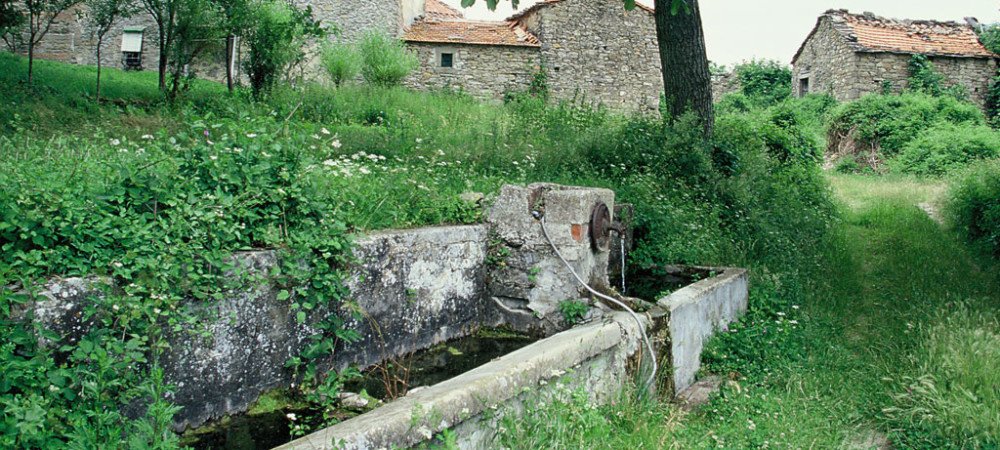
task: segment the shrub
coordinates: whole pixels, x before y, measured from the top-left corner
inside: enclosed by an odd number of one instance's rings
[[[955,230],[969,242],[996,257],[1000,257],[1000,163],[994,161],[975,168],[955,183],[950,189],[946,211]]]
[[[872,153],[883,159],[896,155],[908,141],[939,122],[958,124],[980,125],[985,123],[984,115],[976,105],[948,97],[934,97],[926,94],[909,92],[899,95],[870,95],[841,106],[832,113],[828,133],[828,153],[839,154]]]
[[[361,65],[360,56],[352,44],[339,43],[325,46],[322,52],[321,59],[322,65],[329,77],[336,87],[340,87],[345,82],[355,77],[361,71]]]
[[[390,87],[397,85],[411,72],[417,68],[419,64],[416,56],[408,52],[402,42],[381,32],[370,31],[365,33],[360,44],[360,50],[362,58],[361,74],[365,81],[373,86]]]
[[[753,60],[736,66],[734,70],[740,81],[742,88],[742,93],[748,97],[759,99],[765,103],[773,103],[787,98],[791,92],[791,82],[792,74],[790,68],[774,60]]]
[[[253,4],[248,15],[248,23],[244,36],[244,42],[248,49],[248,58],[244,65],[248,75],[254,95],[260,97],[269,91],[281,75],[304,58],[303,48],[308,37],[321,37],[325,32],[312,17],[311,8],[300,9],[289,3],[277,0],[268,0]]]
[[[976,159],[996,157],[1000,148],[1000,134],[986,126],[976,125],[941,123],[926,131],[916,138],[906,143],[898,159],[902,171],[911,173],[936,175],[945,173],[958,166],[966,164]]]

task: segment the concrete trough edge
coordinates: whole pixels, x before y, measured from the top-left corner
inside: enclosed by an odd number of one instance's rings
[[[534,343],[477,368],[428,388],[424,388],[369,412],[332,426],[325,428],[276,448],[281,450],[358,449],[370,449],[414,446],[427,439],[429,435],[452,427],[518,396],[526,388],[535,388],[542,382],[562,375],[569,369],[617,346],[622,346],[630,353],[638,350],[641,339],[637,322],[624,312],[614,312],[602,319],[570,329]],[[641,316],[643,330],[652,322],[648,317]]]

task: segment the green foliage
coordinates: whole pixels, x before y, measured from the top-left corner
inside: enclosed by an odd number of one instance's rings
[[[577,300],[563,300],[558,303],[558,309],[563,315],[564,320],[571,325],[581,322],[586,314],[591,309],[590,305],[583,301]]]
[[[841,146],[850,147],[856,151],[873,150],[884,157],[892,157],[902,150],[906,143],[924,131],[938,123],[945,122],[958,125],[980,125],[985,123],[985,119],[980,109],[975,105],[946,96],[936,97],[920,93],[906,93],[899,95],[870,95],[853,102],[842,105],[832,113],[829,128],[829,143],[831,150]]]
[[[258,98],[269,92],[281,76],[287,76],[292,67],[301,62],[305,55],[304,48],[308,38],[322,37],[325,33],[319,22],[313,19],[310,6],[302,9],[282,0],[264,0],[251,4],[243,35],[248,51],[248,58],[244,63],[253,93]]]
[[[945,79],[935,68],[926,55],[920,54],[912,54],[909,63],[909,68],[910,76],[907,81],[908,89],[915,91],[924,93],[935,97],[947,95],[958,100],[967,100],[968,94],[964,86],[959,84],[948,87],[943,86]]]
[[[741,91],[746,96],[767,104],[778,102],[788,97],[791,93],[791,82],[792,74],[790,68],[774,60],[753,60],[737,65],[734,69],[742,86]]]
[[[960,235],[969,242],[995,257],[1000,257],[1000,164],[995,161],[977,166],[953,184],[950,190],[947,207],[951,222]]]
[[[361,74],[365,81],[370,85],[382,87],[390,87],[398,85],[407,75],[418,67],[419,63],[415,55],[407,51],[402,42],[384,33],[373,31],[365,32],[359,45],[362,61]]]
[[[799,298],[800,293],[786,288],[780,290],[778,281],[765,279],[763,283],[754,286],[750,293],[751,310],[736,322],[731,324],[726,332],[720,332],[711,339],[702,354],[703,370],[710,373],[729,374],[758,379],[777,366],[801,360],[805,355],[805,341],[800,322],[800,305],[794,304],[794,298]]]
[[[9,50],[13,51],[16,46],[16,41],[20,35],[20,29],[24,26],[25,20],[24,16],[17,11],[15,7],[17,0],[0,0],[0,39],[3,39]]]
[[[334,44],[327,44],[323,49],[321,55],[321,61],[324,69],[336,87],[340,87],[344,82],[353,79],[361,70],[361,58],[354,46],[346,43],[338,43]]]
[[[1000,133],[984,125],[957,125],[944,123],[933,126],[905,144],[897,160],[903,172],[926,175],[940,175],[979,159],[995,158],[1000,152]]]

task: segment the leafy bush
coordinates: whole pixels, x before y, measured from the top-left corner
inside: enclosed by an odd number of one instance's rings
[[[969,242],[995,257],[1000,257],[1000,163],[994,161],[975,168],[951,186],[946,210],[955,229]]]
[[[292,4],[281,0],[266,0],[252,3],[247,19],[248,24],[244,33],[244,42],[248,49],[248,59],[244,63],[254,95],[260,97],[271,90],[278,78],[303,59],[306,39],[312,37],[322,37],[324,32],[319,23],[312,18],[311,8],[300,9]]]
[[[766,103],[775,103],[788,97],[791,93],[791,82],[792,74],[790,68],[774,60],[753,60],[736,66],[734,70],[738,77],[742,87],[741,92],[748,97],[758,99]]]
[[[385,87],[389,87],[397,85],[411,72],[417,68],[419,64],[416,55],[408,52],[402,42],[384,33],[374,31],[370,31],[365,33],[360,44],[360,51],[362,58],[361,74],[365,81],[371,85]]]
[[[931,128],[905,144],[902,151],[897,159],[903,172],[922,174],[939,175],[977,159],[996,157],[1000,151],[1000,134],[988,127],[981,125],[955,125],[948,123],[942,123]]]
[[[322,65],[329,77],[336,87],[340,87],[344,82],[352,79],[360,72],[361,68],[360,56],[353,45],[344,43],[326,45],[322,51],[321,58]]]
[[[828,152],[835,155],[854,154],[873,154],[882,159],[893,157],[901,151],[906,143],[927,129],[941,122],[955,124],[980,125],[985,123],[984,115],[976,105],[958,100],[948,96],[936,97],[920,93],[905,93],[898,95],[870,95],[841,106],[832,113],[828,133]]]

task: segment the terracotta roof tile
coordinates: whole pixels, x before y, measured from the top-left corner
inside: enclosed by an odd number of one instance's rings
[[[980,43],[976,34],[970,26],[953,22],[946,22],[915,20],[902,20],[888,19],[868,13],[863,15],[851,14],[844,10],[829,10],[824,15],[835,21],[836,27],[856,51],[915,53],[949,56],[982,57],[997,57]]]
[[[425,12],[424,17],[428,20],[444,21],[451,20],[461,20],[465,18],[462,12],[438,0],[425,0]]]
[[[488,45],[539,47],[539,39],[519,25],[512,22],[486,21],[443,21],[421,20],[406,29],[402,37],[403,41],[418,42],[469,44]]]

